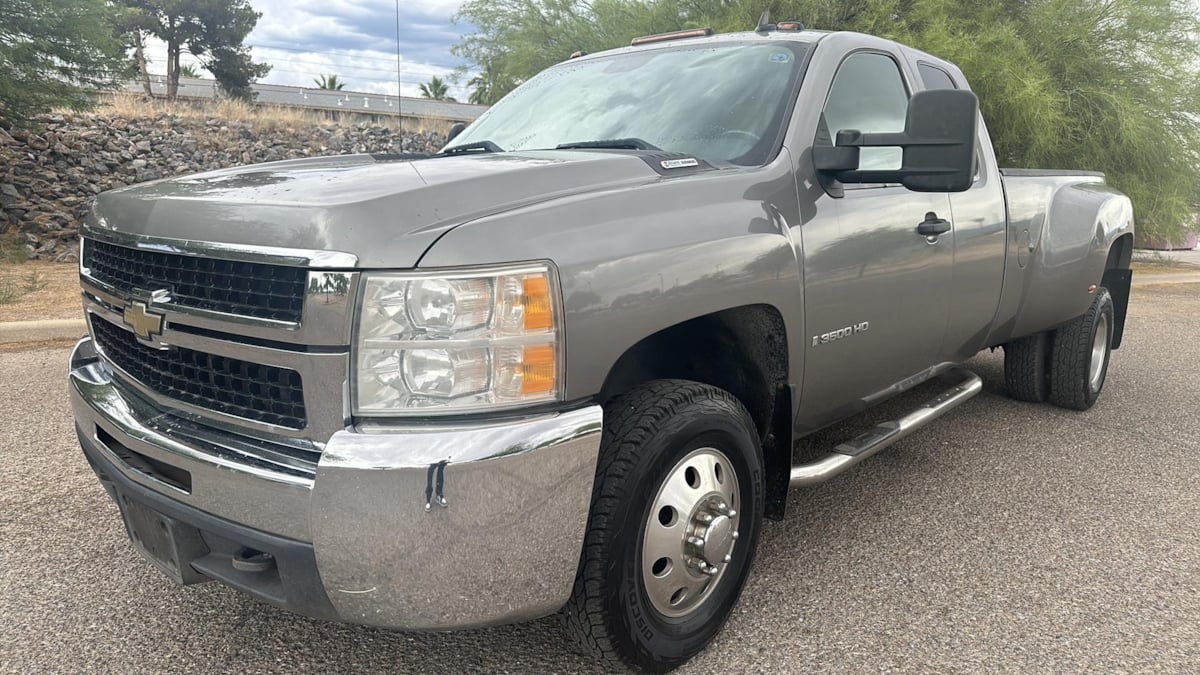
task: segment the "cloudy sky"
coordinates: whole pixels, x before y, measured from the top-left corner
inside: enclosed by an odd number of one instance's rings
[[[321,73],[335,73],[347,83],[347,90],[395,94],[397,88],[396,38],[397,0],[251,0],[251,5],[263,15],[247,40],[256,61],[267,61],[274,68],[261,82],[313,87],[313,79]],[[446,77],[457,67],[465,64],[450,53],[450,49],[471,26],[453,23],[452,18],[463,0],[399,0],[400,40],[400,82],[404,96],[416,96],[419,85],[434,75]],[[165,73],[165,45],[148,44],[151,72]],[[466,98],[465,87],[451,83],[451,95],[462,101]],[[182,58],[183,62],[196,62],[186,52]]]

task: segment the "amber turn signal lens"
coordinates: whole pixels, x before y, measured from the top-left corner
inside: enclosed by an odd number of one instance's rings
[[[556,360],[555,347],[551,345],[526,346],[523,351],[521,388],[521,392],[524,396],[548,393],[555,391],[556,385]]]
[[[550,292],[549,279],[545,276],[527,276],[523,281],[524,327],[526,331],[546,330],[553,328],[554,323],[553,306]]]

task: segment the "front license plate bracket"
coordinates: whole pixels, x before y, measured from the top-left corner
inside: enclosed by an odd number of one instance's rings
[[[118,491],[118,504],[131,541],[142,556],[177,584],[186,585],[204,582],[210,580],[194,570],[189,563],[209,553],[200,533],[196,528],[154,511]]]

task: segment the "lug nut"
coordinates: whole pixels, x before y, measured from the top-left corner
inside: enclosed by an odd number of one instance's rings
[[[734,540],[738,539],[739,535],[738,531],[735,530],[731,535]]]
[[[724,557],[723,562],[728,563],[731,561],[731,555],[727,553]]]

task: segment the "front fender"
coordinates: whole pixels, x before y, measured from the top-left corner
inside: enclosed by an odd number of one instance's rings
[[[799,219],[794,180],[786,160],[762,168],[719,170],[627,188],[564,198],[466,224],[446,234],[421,260],[421,268],[546,259],[558,265],[565,310],[566,399],[587,399],[599,393],[613,365],[629,348],[648,335],[705,314],[750,304],[771,305],[779,311],[789,335],[804,335],[799,268],[788,230]],[[789,365],[791,381],[799,381],[803,363],[793,358]]]

